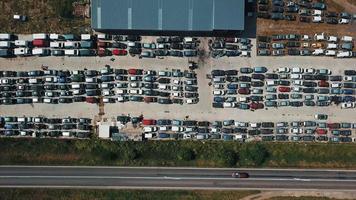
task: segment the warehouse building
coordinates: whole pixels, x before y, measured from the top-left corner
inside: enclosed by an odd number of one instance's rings
[[[245,0],[91,0],[92,28],[97,31],[113,33],[160,35],[172,35],[181,34],[198,35],[224,33],[235,32],[240,32],[244,30],[245,22]]]

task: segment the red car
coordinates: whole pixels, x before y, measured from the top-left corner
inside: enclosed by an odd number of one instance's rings
[[[48,47],[48,41],[40,39],[36,39],[32,41],[33,46],[38,47]]]
[[[262,103],[257,103],[254,102],[250,103],[250,109],[256,110],[257,109],[263,109],[264,108],[264,104]]]
[[[156,120],[152,119],[143,119],[142,122],[143,125],[156,125]]]
[[[280,87],[278,88],[279,92],[290,92],[290,87]]]
[[[243,94],[247,95],[250,94],[250,90],[247,88],[240,88],[238,91],[239,94]]]
[[[113,55],[123,56],[127,55],[127,50],[121,49],[113,49],[112,52]]]
[[[86,97],[86,102],[89,103],[94,104],[95,103],[99,103],[98,99],[94,97]]]
[[[157,98],[155,97],[144,97],[144,102],[147,103],[157,102]]]
[[[318,86],[321,87],[329,87],[329,83],[327,81],[323,80],[322,80],[318,82]]]
[[[131,75],[142,75],[143,74],[143,70],[141,69],[134,69],[132,68],[128,70],[128,74]]]
[[[316,133],[322,135],[323,135],[327,134],[327,130],[325,129],[316,129]]]
[[[340,128],[340,124],[338,123],[327,123],[327,127],[330,129],[336,129]]]
[[[111,55],[111,51],[107,49],[103,48],[99,48],[97,52],[98,56],[110,56]]]

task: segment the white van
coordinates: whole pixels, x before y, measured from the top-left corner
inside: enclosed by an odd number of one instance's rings
[[[191,98],[193,99],[189,98],[185,100],[186,102],[186,104],[194,104],[198,103],[198,99],[196,98]]]
[[[158,128],[156,127],[151,127],[147,126],[143,128],[144,133],[154,132],[158,130]]]
[[[33,49],[32,50],[32,55],[39,56],[46,56],[50,55],[50,50],[48,49],[39,48],[35,48]]]
[[[184,131],[184,127],[176,126],[172,126],[172,131],[177,132],[183,132]]]
[[[312,22],[317,23],[322,23],[323,21],[321,16],[315,16],[312,18]]]
[[[65,137],[71,137],[72,135],[73,134],[69,131],[64,131],[63,133],[62,131],[62,136]]]
[[[21,40],[15,40],[15,46],[22,47],[27,47],[29,45],[29,41]]]
[[[195,38],[189,37],[185,37],[183,40],[184,43],[191,43],[195,42]]]
[[[52,99],[50,98],[44,98],[43,101],[45,103],[52,103]]]
[[[278,85],[278,81],[274,80],[267,80],[266,83],[267,86],[274,86]]]
[[[68,56],[79,56],[79,51],[76,49],[68,49],[66,50],[65,51],[65,55]]]
[[[64,47],[67,48],[79,48],[79,42],[70,41],[66,41],[65,43],[64,41]]]
[[[339,39],[335,36],[328,36],[327,39],[328,42],[337,42],[338,40]]]
[[[57,42],[50,42],[50,47],[53,48],[64,48],[64,42],[59,42],[55,41]]]
[[[59,39],[59,35],[54,33],[51,33],[49,37],[51,41],[52,40],[58,40]]]
[[[312,16],[321,16],[322,15],[322,11],[320,10],[313,10],[312,12]]]
[[[338,58],[345,58],[352,57],[352,52],[350,51],[339,51],[336,56]]]
[[[44,33],[36,33],[38,34],[33,34],[33,39],[40,39],[44,40],[48,38],[48,35]]]
[[[343,36],[341,39],[341,41],[348,42],[352,42],[353,38],[350,36]]]
[[[5,33],[1,33],[0,36],[0,40],[11,40],[11,36],[13,35]]]
[[[91,35],[89,34],[81,34],[81,40],[91,40]]]
[[[329,49],[337,49],[338,47],[338,45],[334,43],[328,43],[326,48]]]
[[[312,53],[312,55],[321,55],[325,54],[324,49],[315,49]]]
[[[233,108],[237,107],[237,103],[235,102],[224,102],[223,105],[224,108]]]
[[[336,55],[336,51],[334,50],[326,50],[325,53],[326,56],[335,56]]]
[[[318,41],[322,41],[326,39],[324,33],[320,33],[322,34],[317,35],[319,34],[315,34],[314,36],[314,40]]]
[[[0,48],[10,48],[11,46],[11,42],[9,41],[0,41]]]

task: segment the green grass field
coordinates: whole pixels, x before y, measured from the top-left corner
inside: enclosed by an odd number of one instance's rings
[[[69,200],[67,199],[76,200],[169,200],[235,200],[243,198],[243,197],[258,193],[258,191],[191,191],[169,190],[121,190],[104,190],[82,189],[84,190],[76,189],[4,189],[0,189],[0,199],[3,200],[53,200]]]
[[[173,141],[125,142],[115,142],[95,139],[87,140],[65,140],[21,138],[0,138],[0,146],[2,147],[0,153],[0,163],[9,165],[14,164],[41,165],[100,165],[123,166],[185,166],[208,167],[294,167],[317,168],[356,168],[356,144],[289,143],[245,143],[214,141]]]

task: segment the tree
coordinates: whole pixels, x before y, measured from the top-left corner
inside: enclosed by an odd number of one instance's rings
[[[247,165],[259,166],[262,165],[267,158],[269,154],[268,155],[268,150],[262,144],[258,143],[248,143],[250,144],[246,144],[242,149],[240,153],[241,158],[241,162],[242,162]]]
[[[238,156],[237,155],[234,151],[230,150],[222,150],[220,153],[220,158],[219,158],[222,165],[227,167],[231,167],[235,166],[238,160]]]
[[[190,150],[192,149],[185,148],[181,148],[181,150],[180,148],[177,154],[177,157],[179,160],[190,161],[194,159],[195,159],[195,155],[194,151]]]

